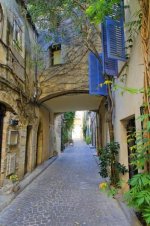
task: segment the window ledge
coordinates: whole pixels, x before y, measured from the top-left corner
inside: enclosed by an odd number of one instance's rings
[[[54,67],[66,65],[64,63],[60,63],[62,64],[50,65],[50,67]]]

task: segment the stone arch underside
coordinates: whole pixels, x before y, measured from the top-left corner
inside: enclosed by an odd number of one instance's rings
[[[88,90],[67,90],[69,91],[58,92],[51,94],[50,94],[39,100],[39,103],[45,106],[46,108],[55,113],[60,113],[70,111],[82,110],[80,111],[86,110],[97,111],[99,108],[101,102],[104,97],[102,96],[96,96],[90,95]]]
[[[51,111],[55,113],[63,112],[73,110],[97,110],[102,97],[89,96],[89,87],[88,64],[88,54],[86,48],[79,48],[73,47],[73,48],[62,46],[62,52],[69,51],[69,60],[67,56],[67,58],[62,65],[52,66],[48,68],[41,74],[39,78],[40,82],[40,88],[39,86],[40,93],[39,102]]]
[[[52,76],[52,72],[51,74],[50,71],[46,71],[42,78],[41,79],[40,83],[40,87],[39,87],[41,92],[38,103],[45,107],[51,112],[56,113],[61,113],[69,111],[82,111],[86,110],[97,111],[99,108],[101,102],[104,97],[102,96],[94,96],[89,94],[88,68],[86,63],[85,69],[81,70],[80,70],[83,66],[83,61],[82,63],[82,67],[78,67],[74,70],[73,70],[68,73],[57,74],[56,76]]]

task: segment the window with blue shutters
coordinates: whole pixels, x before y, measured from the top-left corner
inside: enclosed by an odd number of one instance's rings
[[[107,89],[106,85],[103,85],[101,88],[100,84],[104,83],[105,79],[104,80],[103,72],[102,63],[101,64],[100,62],[94,54],[90,52],[89,55],[89,93],[92,95],[103,95],[103,96],[107,95]],[[102,55],[100,55],[100,57],[101,63],[102,61]]]
[[[124,25],[124,1],[122,0],[120,0],[120,2],[114,5],[113,12],[112,14],[107,17],[106,16],[105,24],[106,22],[106,27],[107,45],[107,54],[108,58],[115,59],[119,60],[124,61],[126,60],[125,45]]]
[[[106,29],[106,25],[104,22],[101,27],[102,29],[101,28],[102,32],[102,40],[103,56],[102,54],[103,58],[102,57],[103,61],[103,74],[106,74],[110,76],[117,76],[118,74],[118,63],[116,59],[112,59],[108,57],[108,52],[107,47],[108,49],[108,43]]]
[[[115,4],[114,7],[112,14],[106,17],[104,22],[102,24],[102,38],[103,58],[103,73],[108,75],[111,76],[117,76],[118,74],[118,60],[124,61],[126,60],[125,45],[124,26],[124,7],[123,0],[120,0],[120,4]]]
[[[107,50],[108,58],[115,59],[119,60],[124,61],[126,60],[125,45],[124,28],[124,26],[123,19],[118,20],[114,20],[110,18],[107,18],[106,21],[106,26],[107,44]]]

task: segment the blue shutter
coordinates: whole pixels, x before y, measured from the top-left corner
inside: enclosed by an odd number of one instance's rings
[[[108,49],[107,51],[108,43],[106,31],[106,27],[105,23],[102,23],[102,27],[101,25],[102,31],[102,40],[103,56],[103,73],[108,75],[111,76],[117,76],[118,74],[118,63],[116,59],[112,59],[108,57]]]
[[[103,56],[101,53],[100,56],[101,63],[97,60],[98,65],[99,77],[99,84],[103,84],[105,81],[104,75],[103,72]],[[100,92],[100,94],[106,96],[107,94],[107,85],[103,85],[103,86],[99,88]]]
[[[61,44],[63,41],[62,37],[58,34],[60,33],[56,33],[54,34],[54,38],[53,38],[55,43],[57,44]]]
[[[103,96],[107,95],[107,89],[106,85],[103,85],[101,88],[100,85],[102,83],[104,83],[105,79],[104,80],[102,65],[94,54],[90,52],[89,57],[89,93],[92,95],[105,95]],[[102,57],[100,54],[100,58],[102,62]]]
[[[114,20],[110,18],[107,18],[106,21],[106,26],[107,44],[107,53],[109,58],[124,61],[126,60],[125,45],[124,28],[124,26],[123,19],[118,20]]]

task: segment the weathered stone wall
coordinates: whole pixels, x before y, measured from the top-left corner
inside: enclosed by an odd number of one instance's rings
[[[64,51],[70,52],[71,56],[69,56],[69,62],[65,62],[61,65],[52,66],[50,67],[46,70],[44,72],[40,78],[40,83],[41,93],[40,100],[53,95],[53,94],[72,91],[78,92],[79,91],[88,91],[88,57],[86,48],[80,47],[82,46],[76,47],[70,47],[70,48],[66,50],[67,47],[64,45],[62,45],[62,52],[66,52]]]
[[[71,20],[68,20],[63,22],[59,29],[60,29],[58,36],[60,35],[61,38],[58,37],[57,41],[44,42],[44,35],[42,34],[40,39],[39,37],[39,42],[43,49],[44,56],[43,57],[43,71],[41,72],[39,77],[41,94],[39,98],[40,101],[44,101],[44,100],[52,97],[58,94],[74,92],[74,93],[83,92],[87,93],[89,91],[88,70],[88,56],[90,51],[96,49],[98,54],[102,51],[99,28],[92,30],[87,24],[86,29],[82,28],[84,30],[78,33]],[[61,45],[61,64],[57,65],[52,65],[52,56],[50,53],[52,46],[57,44]],[[65,34],[60,33],[65,30]],[[65,37],[61,37],[62,35]]]
[[[24,14],[26,11],[20,1],[20,5],[14,0],[9,1],[0,0],[0,4],[2,4],[3,14],[3,18],[0,24],[0,104],[5,105],[6,111],[3,121],[2,142],[0,173],[0,184],[2,185],[4,179],[12,174],[17,174],[20,179],[23,178],[24,174],[31,171],[35,168],[36,162],[37,136],[37,132],[39,121],[39,108],[33,103],[33,98],[35,91],[35,66],[31,65],[34,58],[35,52],[31,50],[36,43],[36,32],[33,27]],[[19,20],[21,24],[22,34],[22,48],[20,49],[16,46],[13,40],[14,36],[13,30],[14,24],[14,20]],[[18,120],[18,125],[13,125],[11,124],[11,120]],[[28,134],[29,130],[28,131],[29,125],[31,129],[30,134]],[[15,138],[15,143],[11,142]]]
[[[42,163],[43,162],[52,156],[53,156],[53,150],[52,145],[53,147],[53,142],[51,142],[51,135],[52,137],[51,130],[51,119],[52,121],[51,117],[50,112],[45,108],[41,106],[40,109],[40,121],[38,131],[38,141],[37,150],[38,164]]]

